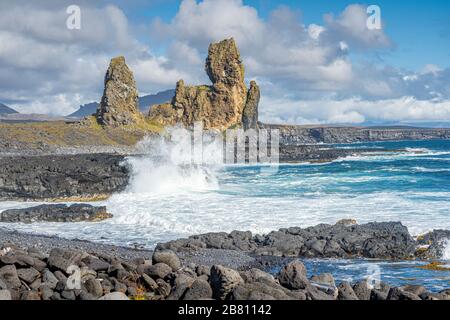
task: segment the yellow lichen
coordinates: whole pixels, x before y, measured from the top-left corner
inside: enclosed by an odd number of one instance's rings
[[[426,270],[437,271],[445,271],[450,272],[450,266],[446,266],[440,262],[436,262],[436,261],[423,266],[418,266],[417,268]]]
[[[55,203],[62,202],[96,202],[103,201],[107,200],[110,196],[109,194],[95,194],[97,195],[83,196],[77,196],[61,198],[56,198],[46,199],[47,202],[57,202]]]

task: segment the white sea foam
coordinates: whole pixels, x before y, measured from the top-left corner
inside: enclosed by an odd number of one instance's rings
[[[183,192],[208,190],[218,188],[217,179],[215,175],[215,170],[222,165],[222,153],[221,146],[214,140],[209,141],[205,139],[203,145],[201,157],[197,159],[193,156],[193,152],[190,137],[186,137],[182,131],[175,128],[167,132],[171,139],[164,137],[147,137],[138,144],[137,148],[143,156],[136,157],[128,157],[127,162],[132,166],[132,175],[129,186],[126,191],[127,194],[173,194]]]
[[[57,234],[65,237],[85,239],[117,244],[128,244],[138,243],[151,248],[158,242],[200,233],[239,230],[248,230],[258,233],[264,233],[283,227],[299,226],[304,227],[324,223],[333,223],[344,218],[354,218],[360,223],[375,221],[402,221],[410,230],[413,235],[422,234],[435,228],[450,229],[450,219],[448,219],[448,205],[449,193],[436,193],[435,198],[443,197],[443,201],[434,201],[430,193],[378,193],[355,195],[329,194],[319,193],[288,197],[249,197],[244,194],[249,190],[238,190],[243,187],[238,185],[222,187],[220,192],[212,191],[179,193],[175,195],[168,193],[124,193],[115,195],[105,202],[98,204],[105,204],[114,217],[100,223],[76,223],[72,224],[56,223],[19,224],[7,225],[17,230],[48,234]],[[415,201],[419,197],[427,197],[423,200]],[[15,207],[14,203],[9,203],[8,207]],[[227,188],[234,192],[229,195]]]
[[[431,151],[430,149],[424,148],[405,148],[405,150],[409,152],[420,153],[430,153]]]
[[[446,241],[445,239],[443,252],[442,259],[445,260],[450,260],[450,241],[448,238]]]

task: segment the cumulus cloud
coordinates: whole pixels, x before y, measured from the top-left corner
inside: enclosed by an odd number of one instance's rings
[[[16,102],[11,105],[22,112],[49,113],[64,115],[74,111],[80,103],[99,100],[103,84],[103,77],[110,59],[117,55],[125,55],[129,64],[135,71],[136,79],[142,92],[153,92],[166,88],[185,75],[170,67],[166,58],[154,55],[148,46],[138,41],[131,30],[129,22],[122,10],[112,4],[96,7],[89,1],[81,2],[81,30],[69,30],[66,26],[67,13],[66,8],[67,2],[47,1],[36,3],[20,1],[16,3],[0,3],[0,100]]]
[[[372,101],[359,98],[350,98],[342,100],[331,99],[296,101],[297,100],[265,98],[262,102],[261,120],[269,123],[310,124],[359,124],[371,122],[374,123],[409,122],[415,122],[419,121],[428,122],[450,120],[450,100],[446,100],[439,102],[434,102],[426,100],[419,100],[413,97],[403,97],[396,99],[387,99]]]
[[[366,6],[356,4],[350,5],[341,12],[324,13],[323,20],[306,25],[302,18],[302,13],[282,5],[263,18],[255,8],[245,4],[240,0],[182,0],[175,16],[169,22],[156,18],[141,27],[147,34],[137,34],[136,27],[118,7],[101,0],[94,6],[92,1],[79,0],[82,10],[82,30],[72,31],[65,28],[66,8],[70,1],[42,0],[38,8],[33,2],[19,0],[14,4],[0,3],[0,100],[16,102],[23,112],[49,112],[66,115],[79,104],[100,99],[104,72],[111,56],[123,54],[134,72],[140,91],[146,93],[174,87],[177,80],[182,79],[191,84],[209,83],[203,67],[209,43],[232,37],[236,39],[246,67],[247,80],[256,79],[262,88],[261,115],[262,121],[283,123],[364,123],[376,121],[427,120],[450,120],[449,108],[450,94],[450,69],[443,69],[431,62],[418,71],[404,70],[382,64],[369,58],[374,54],[395,49],[395,44],[383,30],[368,30]],[[354,61],[352,53],[357,53],[361,59]],[[150,38],[152,47],[146,43]]]
[[[366,11],[368,7],[357,4],[346,6],[346,8],[337,18],[332,14],[326,14],[324,17],[326,28],[326,32],[325,36],[331,41],[334,39],[344,39],[352,48],[365,50],[370,49],[389,48],[393,46],[392,42],[386,34],[384,33],[383,28],[379,29],[367,29],[367,20],[368,16]]]
[[[379,66],[369,61],[356,63],[351,60],[350,53],[355,52],[363,54],[377,53],[381,50],[393,50],[395,46],[391,39],[384,33],[384,28],[377,30],[369,30],[366,25],[367,17],[366,6],[356,4],[348,6],[343,12],[335,14],[325,14],[322,23],[305,25],[301,18],[301,13],[282,6],[273,11],[267,19],[262,19],[256,10],[239,0],[206,0],[202,1],[184,0],[176,16],[168,23],[157,21],[154,25],[157,34],[165,39],[173,38],[178,48],[199,65],[208,43],[230,37],[235,38],[241,51],[246,68],[247,77],[257,80],[261,84],[263,99],[261,106],[262,119],[266,121],[298,123],[316,122],[323,123],[361,123],[371,121],[399,121],[403,119],[420,119],[436,120],[440,117],[448,117],[449,81],[449,70],[442,70],[437,66],[427,65],[419,72],[410,72],[387,66]],[[205,80],[201,76],[202,69],[198,68],[195,78],[199,81]]]

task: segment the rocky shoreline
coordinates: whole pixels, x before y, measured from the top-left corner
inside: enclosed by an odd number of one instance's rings
[[[75,201],[92,200],[106,197],[115,192],[123,191],[127,186],[129,179],[129,169],[124,161],[124,156],[115,154],[81,154],[75,155],[33,156],[8,157],[0,158],[0,201],[15,200],[31,200],[35,201],[42,200],[54,200],[63,199]]]
[[[171,250],[175,252],[191,251],[198,249],[216,249],[242,251],[258,256],[294,257],[309,258],[335,258],[350,259],[359,258],[397,260],[422,259],[439,259],[442,255],[445,240],[450,238],[450,230],[435,230],[414,239],[406,227],[399,222],[375,222],[359,225],[353,220],[342,220],[334,225],[322,224],[313,227],[303,228],[296,227],[286,228],[271,232],[266,235],[254,235],[250,232],[234,231],[230,233],[210,233],[192,236],[186,239],[180,239],[157,245],[157,249]]]
[[[73,204],[69,206],[64,204],[51,204],[49,205],[46,204],[23,209],[11,209],[0,212],[0,222],[13,223],[55,222],[75,222],[86,221],[95,222],[104,220],[112,217],[112,214],[108,213],[105,206],[97,207],[86,204]]]
[[[450,128],[427,128],[405,127],[357,127],[335,126],[317,126],[283,125],[261,124],[260,127],[268,130],[278,129],[280,133],[280,143],[286,145],[299,145],[323,143],[328,144],[341,144],[383,141],[420,140],[450,139]]]
[[[43,156],[8,156],[0,157],[0,201],[18,200],[23,201],[57,201],[62,200],[74,202],[102,200],[114,193],[124,191],[128,185],[132,172],[126,161],[126,156],[114,153],[92,153],[82,154],[47,155]],[[280,145],[280,163],[321,163],[330,162],[347,156],[364,155],[373,155],[382,152],[398,153],[405,152],[405,150],[385,150],[365,148],[361,149],[345,149],[324,145],[306,145],[300,146]],[[135,153],[134,156],[149,156]]]
[[[312,257],[338,257],[353,258],[358,256],[393,260],[435,258],[442,240],[450,236],[450,231],[437,230],[416,239],[410,236],[407,229],[399,223],[373,223],[358,225],[350,220],[343,220],[334,225],[320,225],[304,229],[298,228],[283,229],[261,236],[253,236],[248,232],[217,233],[194,236],[158,245],[155,251],[141,250],[97,244],[84,241],[23,234],[0,229],[0,299],[41,300],[205,300],[417,300],[450,300],[450,289],[432,292],[421,286],[415,285],[392,287],[387,283],[373,282],[369,279],[351,283],[345,281],[337,283],[331,274],[318,274],[307,278],[307,271],[300,259]],[[270,258],[282,264],[281,271],[276,274],[265,273],[264,268]],[[347,245],[345,254],[330,242],[334,241],[343,249]],[[427,254],[418,248],[424,248],[426,243],[428,247]],[[78,280],[79,287],[72,287]]]

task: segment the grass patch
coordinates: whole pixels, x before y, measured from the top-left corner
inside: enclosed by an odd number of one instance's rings
[[[135,124],[117,127],[104,127],[98,124],[94,116],[90,116],[78,122],[73,123],[69,123],[62,121],[36,122],[28,123],[0,123],[0,147],[20,149],[28,147],[31,148],[44,148],[50,146],[56,147],[111,146],[124,146],[128,147],[134,145],[147,134],[152,133],[159,133],[163,131],[164,127],[155,122],[142,119],[139,119]]]

